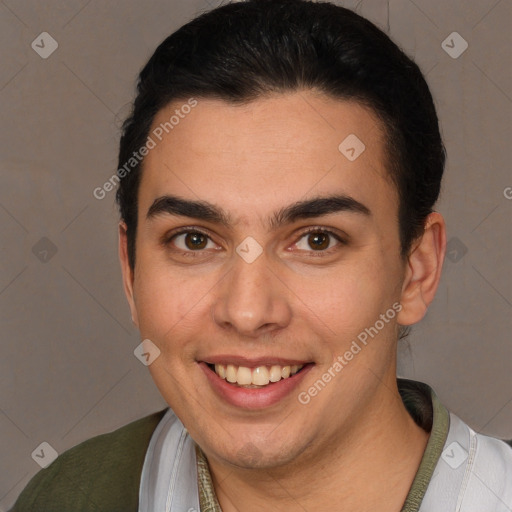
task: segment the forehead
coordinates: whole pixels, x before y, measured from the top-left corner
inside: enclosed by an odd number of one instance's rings
[[[149,135],[154,139],[155,145],[145,158],[139,195],[140,208],[148,207],[157,198],[167,194],[208,201],[232,209],[241,215],[248,210],[263,213],[308,196],[326,195],[335,192],[350,195],[360,201],[388,211],[396,202],[395,190],[386,170],[386,157],[384,133],[380,122],[370,110],[356,102],[337,100],[307,91],[261,98],[244,105],[234,105],[221,100],[198,98],[194,108],[183,108],[189,101],[175,101],[160,111],[155,118]]]

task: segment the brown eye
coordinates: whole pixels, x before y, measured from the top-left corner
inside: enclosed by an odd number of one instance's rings
[[[216,246],[209,236],[203,232],[188,230],[190,231],[183,231],[172,236],[166,241],[166,245],[170,245],[184,252],[202,252],[203,249],[214,249]]]
[[[206,247],[208,239],[208,237],[200,233],[195,233],[193,232],[185,234],[185,240],[184,240],[186,247],[192,250],[202,249]]]
[[[319,233],[312,233],[308,235],[308,243],[311,248],[315,250],[323,250],[328,248],[330,242],[329,235],[325,233],[317,232]]]
[[[317,229],[312,229],[304,233],[303,233],[298,242],[295,243],[295,247],[300,250],[306,252],[326,252],[334,247],[344,245],[344,241],[337,235],[329,230]]]

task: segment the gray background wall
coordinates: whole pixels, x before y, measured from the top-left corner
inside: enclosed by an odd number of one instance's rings
[[[0,510],[6,510],[39,467],[31,453],[45,441],[59,453],[87,438],[115,428],[165,406],[146,369],[132,354],[139,341],[123,295],[116,251],[116,214],[113,191],[103,200],[94,199],[92,192],[115,172],[120,123],[133,96],[136,74],[160,41],[195,14],[220,4],[211,0],[130,0],[105,2],[98,0],[1,0],[0,5],[0,107],[1,111],[0,166],[0,314],[2,330],[0,369]],[[512,439],[512,280],[511,67],[511,0],[388,0],[340,1],[378,24],[417,60],[429,81],[437,104],[448,153],[446,179],[439,209],[447,219],[450,243],[444,276],[435,302],[399,352],[400,374],[432,384],[445,404],[478,431]],[[58,49],[45,60],[30,46],[34,40],[40,53],[51,51],[51,40],[40,33],[47,32],[58,42]],[[463,40],[447,38],[455,30],[469,45],[461,55]]]

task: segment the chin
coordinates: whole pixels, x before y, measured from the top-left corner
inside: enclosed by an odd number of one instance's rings
[[[226,445],[222,446],[212,446],[208,449],[208,453],[212,453],[217,458],[223,460],[226,464],[243,469],[254,469],[267,470],[284,466],[294,461],[300,454],[304,452],[305,446],[298,446],[292,443],[290,437],[285,445],[281,439],[273,438],[271,433],[268,438],[264,438],[259,440],[254,439],[254,441],[226,439]]]

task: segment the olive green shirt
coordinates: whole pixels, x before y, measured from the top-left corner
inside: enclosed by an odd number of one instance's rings
[[[153,432],[166,411],[164,410],[129,424],[113,432],[90,439],[60,455],[49,467],[40,471],[29,483],[10,512],[137,512],[140,481],[145,455]],[[401,396],[407,409],[417,424],[431,434],[421,462],[401,512],[418,512],[444,445],[449,430],[449,414],[430,387],[422,383],[400,379],[398,383]],[[216,497],[206,458],[200,448],[196,445],[198,485],[201,512],[222,512]]]

